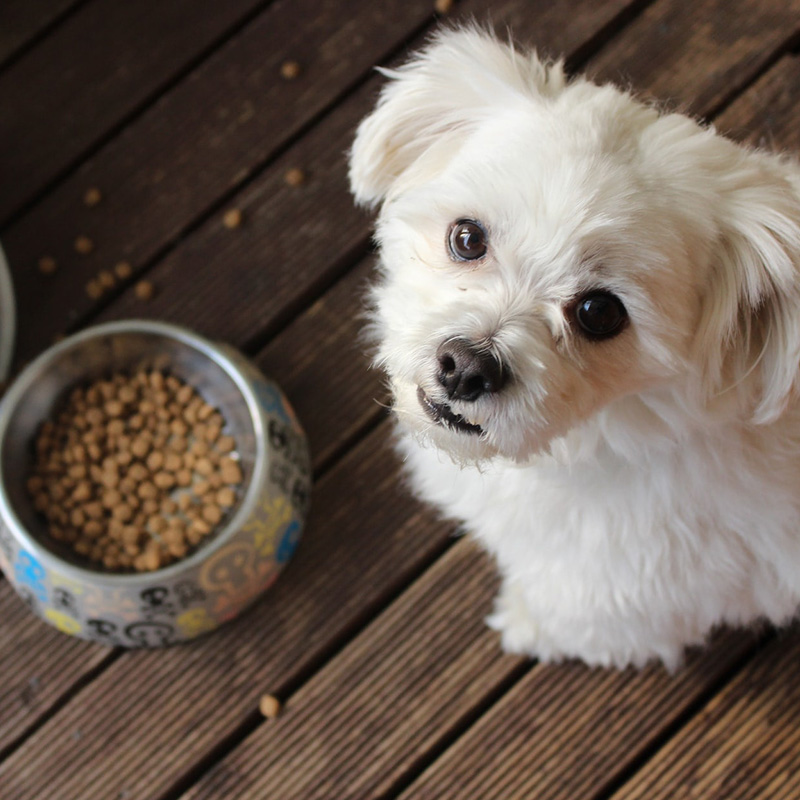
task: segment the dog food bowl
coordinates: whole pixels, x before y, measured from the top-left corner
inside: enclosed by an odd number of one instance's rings
[[[6,379],[12,361],[15,332],[15,304],[12,283],[6,260],[1,247],[0,250],[0,383]]]
[[[21,373],[0,403],[0,567],[33,612],[62,631],[101,643],[131,647],[156,647],[189,640],[236,616],[273,582],[294,551],[304,521],[310,487],[309,455],[305,436],[281,390],[236,351],[166,323],[127,321],[101,325],[81,332],[50,348]],[[25,485],[34,460],[34,443],[38,430],[73,387],[119,372],[135,372],[141,369],[168,372],[195,389],[207,403],[220,411],[226,422],[224,433],[234,436],[243,478],[238,501],[224,522],[187,557],[151,572],[132,573],[110,572],[81,559],[68,545],[53,540],[46,531],[46,521],[35,511]]]

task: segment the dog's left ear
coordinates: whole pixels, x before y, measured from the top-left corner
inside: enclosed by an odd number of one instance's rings
[[[566,83],[562,64],[545,65],[533,53],[523,54],[476,25],[459,29],[444,29],[437,34],[427,48],[398,69],[381,71],[390,81],[382,90],[375,110],[359,124],[350,155],[349,177],[352,191],[358,203],[372,208],[384,200],[398,180],[427,153],[431,163],[441,166],[455,155],[459,140],[482,120],[498,109],[509,107],[523,97],[556,94]]]
[[[729,186],[723,188],[719,219],[721,235],[712,259],[712,274],[696,344],[702,366],[704,390],[708,399],[729,391],[744,392],[755,424],[767,424],[780,416],[797,387],[800,367],[800,186],[791,184],[777,158],[757,153],[744,153],[743,168],[728,175]]]

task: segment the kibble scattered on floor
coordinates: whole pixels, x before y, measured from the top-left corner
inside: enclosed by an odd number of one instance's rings
[[[83,196],[84,204],[88,207],[93,207],[99,204],[102,199],[102,193],[97,187],[92,187],[87,189]]]
[[[241,226],[243,219],[242,210],[234,208],[227,211],[223,216],[223,224],[230,229],[234,229]]]
[[[295,167],[287,170],[284,176],[284,180],[286,184],[292,187],[297,187],[303,184],[306,178],[304,171]]]
[[[74,245],[76,252],[82,255],[89,255],[94,249],[94,243],[88,236],[80,235],[75,240]]]
[[[286,60],[281,64],[280,71],[281,77],[287,80],[293,80],[299,77],[301,70],[300,64],[294,60]]]
[[[132,265],[126,261],[121,261],[114,265],[114,274],[121,280],[127,280],[132,276],[133,272]]]
[[[275,696],[266,694],[262,696],[259,705],[259,710],[264,717],[272,719],[278,717],[282,709],[281,703]]]
[[[153,283],[147,280],[141,280],[135,286],[134,291],[137,298],[141,300],[148,301],[152,299],[155,295],[155,287]]]
[[[42,274],[49,275],[54,274],[57,269],[57,263],[54,258],[47,256],[39,258],[38,265],[39,270]]]

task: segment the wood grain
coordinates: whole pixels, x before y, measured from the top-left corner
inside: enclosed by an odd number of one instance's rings
[[[404,800],[481,796],[482,800],[535,797],[539,800],[570,800],[595,797],[599,791],[701,696],[753,645],[753,640],[741,632],[722,637],[715,645],[697,654],[677,676],[670,676],[658,665],[639,671],[591,670],[580,664],[570,663],[557,666],[538,666],[521,680],[401,796]]]
[[[0,184],[0,220],[4,220],[58,174],[90,149],[92,145],[168,81],[260,1],[256,0],[138,0],[134,3],[100,0],[86,5],[16,64],[0,75],[0,104],[5,109],[0,121],[0,153],[13,153],[15,158],[4,160],[3,180]],[[84,191],[78,191],[74,199],[79,204]]]
[[[735,0],[697,0],[697,2],[656,2],[635,19],[592,64],[592,73],[602,79],[629,84],[661,102],[670,104],[695,115],[709,115],[744,88],[779,53],[792,43],[800,30],[800,0]]]
[[[8,581],[0,579],[0,700],[0,752],[21,736],[66,692],[84,675],[102,663],[110,653],[109,649],[63,635],[34,616],[17,596]]]
[[[796,158],[800,152],[800,65],[800,54],[786,56],[761,78],[714,122],[721,132],[758,147],[791,154]]]
[[[50,342],[53,336],[97,304],[85,294],[86,281],[124,258],[139,268],[180,238],[226,194],[249,177],[372,68],[373,64],[432,13],[429,0],[393,0],[382,4],[353,0],[344,16],[338,2],[295,1],[274,3],[112,140],[3,236],[17,292],[19,316],[35,315],[40,324],[19,329],[18,359],[27,360]],[[230,295],[248,296],[248,282],[264,279],[246,263],[227,262],[223,271],[230,276]],[[54,257],[61,268],[46,281],[35,266],[44,253]],[[88,186],[98,186],[105,198],[96,208],[86,209],[80,199]],[[280,77],[280,65],[289,58],[303,65],[299,78],[288,81]],[[88,257],[74,253],[73,242],[78,233],[88,235],[96,245]],[[193,277],[183,290],[200,291],[202,287]],[[319,219],[327,206],[314,213]]]
[[[800,732],[796,721],[800,712],[800,671],[796,668],[800,654],[800,636],[795,630],[767,648],[693,718],[689,724],[665,745],[651,761],[612,797],[616,800],[786,800],[800,796]]]
[[[30,44],[32,40],[55,21],[66,11],[78,4],[82,0],[4,0],[0,5],[0,66],[22,48]]]

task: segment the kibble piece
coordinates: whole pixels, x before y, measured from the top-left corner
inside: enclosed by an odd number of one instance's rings
[[[112,514],[114,518],[122,522],[127,522],[131,520],[133,516],[133,509],[129,503],[121,503],[112,509]]]
[[[295,167],[287,170],[284,176],[284,180],[287,185],[291,187],[298,187],[304,183],[306,178],[304,171]]]
[[[80,235],[75,240],[74,245],[76,252],[82,255],[89,255],[94,249],[94,243],[88,236]]]
[[[102,270],[97,274],[97,279],[100,284],[104,289],[108,289],[113,288],[116,284],[116,280],[113,273],[107,270]]]
[[[241,483],[243,479],[242,471],[239,462],[227,457],[220,460],[220,476],[225,483],[237,485]]]
[[[104,408],[105,413],[110,417],[119,417],[123,413],[124,409],[123,403],[117,399],[106,401]]]
[[[202,516],[204,520],[213,526],[217,525],[220,521],[222,517],[221,509],[217,505],[210,503],[203,506],[202,512]]]
[[[214,470],[213,462],[207,457],[198,458],[195,464],[195,469],[200,475],[207,476],[211,475]]]
[[[144,464],[138,463],[133,463],[128,470],[128,477],[137,483],[146,480],[149,476],[147,468]]]
[[[437,13],[441,14],[445,14],[449,13],[452,9],[454,5],[454,0],[435,0],[434,4],[434,8]]]
[[[39,271],[43,274],[48,275],[55,273],[57,266],[55,259],[49,256],[44,256],[39,259],[38,264]]]
[[[156,547],[151,547],[149,544],[144,554],[143,562],[146,570],[151,571],[157,570],[161,565],[161,557],[159,549]]]
[[[183,464],[183,460],[179,454],[172,452],[170,452],[165,455],[163,462],[164,471],[175,473],[179,471]]]
[[[217,450],[221,453],[228,453],[234,450],[235,446],[235,441],[233,437],[228,435],[218,437],[220,438],[217,441]]]
[[[137,298],[146,301],[151,300],[155,294],[155,288],[151,281],[143,280],[137,283],[134,290]]]
[[[81,481],[76,487],[72,494],[73,499],[79,502],[87,501],[91,496],[91,485],[86,481]],[[51,490],[51,496],[56,500],[61,499],[56,494],[56,492],[59,487],[55,484]]]
[[[243,217],[241,210],[233,208],[227,211],[223,217],[223,223],[227,229],[234,229],[240,227]]]
[[[188,469],[179,469],[175,474],[176,482],[178,486],[185,488],[191,486],[193,479],[192,472]]]
[[[273,695],[266,694],[261,697],[259,704],[259,709],[262,715],[266,718],[272,719],[276,718],[280,715],[282,708],[280,701]]]
[[[171,489],[175,484],[175,476],[171,473],[164,471],[154,474],[153,480],[156,486],[161,489]]]
[[[299,63],[293,60],[286,60],[281,64],[280,71],[281,77],[287,80],[293,80],[300,76],[301,70]]]
[[[86,294],[92,299],[99,299],[102,295],[104,291],[102,284],[96,279],[90,279],[86,285]]]
[[[93,207],[101,203],[102,195],[99,189],[95,187],[92,187],[87,189],[83,198],[84,204],[88,207]]]
[[[121,261],[114,265],[114,273],[119,280],[127,280],[132,276],[133,272],[132,265],[126,261]]]

